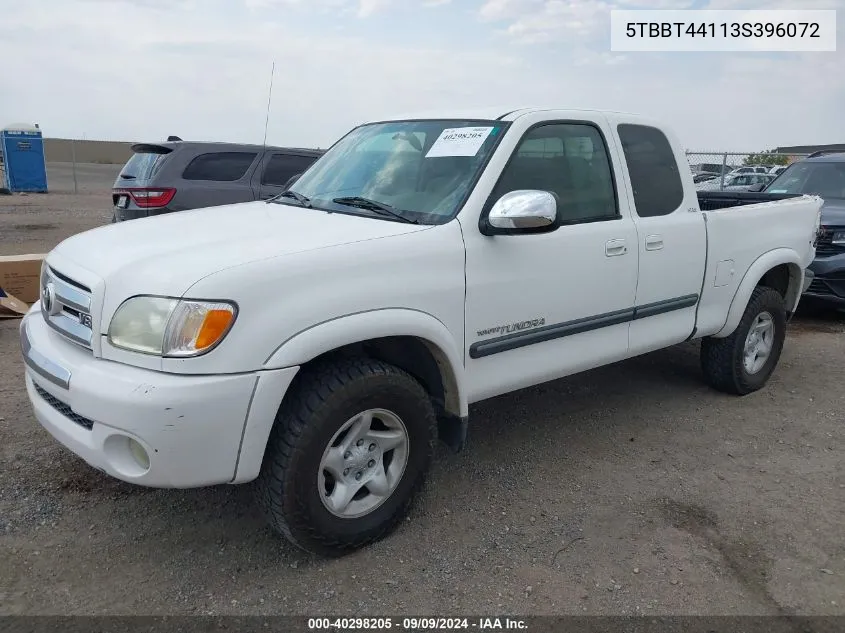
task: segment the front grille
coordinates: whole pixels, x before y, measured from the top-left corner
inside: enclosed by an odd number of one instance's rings
[[[821,227],[818,233],[818,237],[816,245],[816,255],[833,255],[845,252],[845,246],[832,244],[832,239],[834,231],[829,227]]]
[[[43,277],[41,281],[41,299],[42,315],[49,326],[71,341],[88,349],[92,348],[93,334],[91,324],[91,290],[82,284],[47,266],[44,270]]]
[[[37,385],[34,385],[35,390],[41,398],[57,411],[78,425],[90,431],[94,425],[93,421],[73,412],[70,406],[47,392]]]
[[[52,268],[48,269],[52,275],[57,278],[65,282],[89,295],[91,294],[91,290],[87,287],[76,281],[64,275]]]

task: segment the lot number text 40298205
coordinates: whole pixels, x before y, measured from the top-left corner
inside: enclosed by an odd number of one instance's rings
[[[501,630],[524,631],[528,628],[525,620],[520,618],[480,617],[471,618],[463,617],[401,617],[397,618],[385,617],[364,618],[360,617],[346,618],[325,617],[321,618],[309,618],[307,624],[308,631],[362,631],[393,630],[410,632],[460,630],[496,631]]]

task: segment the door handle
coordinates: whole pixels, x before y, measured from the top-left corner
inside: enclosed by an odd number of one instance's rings
[[[645,247],[647,251],[659,250],[663,248],[663,243],[662,236],[658,235],[647,235],[645,243]]]
[[[623,255],[627,253],[627,247],[624,239],[613,239],[606,242],[606,256],[610,257]]]

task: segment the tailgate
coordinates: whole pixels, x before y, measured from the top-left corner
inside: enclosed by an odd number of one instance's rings
[[[131,199],[128,194],[121,191],[130,188],[142,188],[150,186],[154,177],[159,173],[168,156],[174,150],[163,145],[145,144],[136,144],[132,146],[133,154],[121,170],[113,186],[112,198],[114,206],[125,209],[129,204]]]

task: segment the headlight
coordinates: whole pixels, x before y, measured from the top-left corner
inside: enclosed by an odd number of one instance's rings
[[[837,230],[832,232],[831,240],[832,244],[837,245],[845,245],[845,230]]]
[[[174,299],[163,297],[139,296],[127,300],[118,308],[109,325],[108,338],[113,346],[132,351],[169,357],[185,357],[196,356],[209,351],[221,341],[230,330],[236,316],[236,308],[232,303]]]

